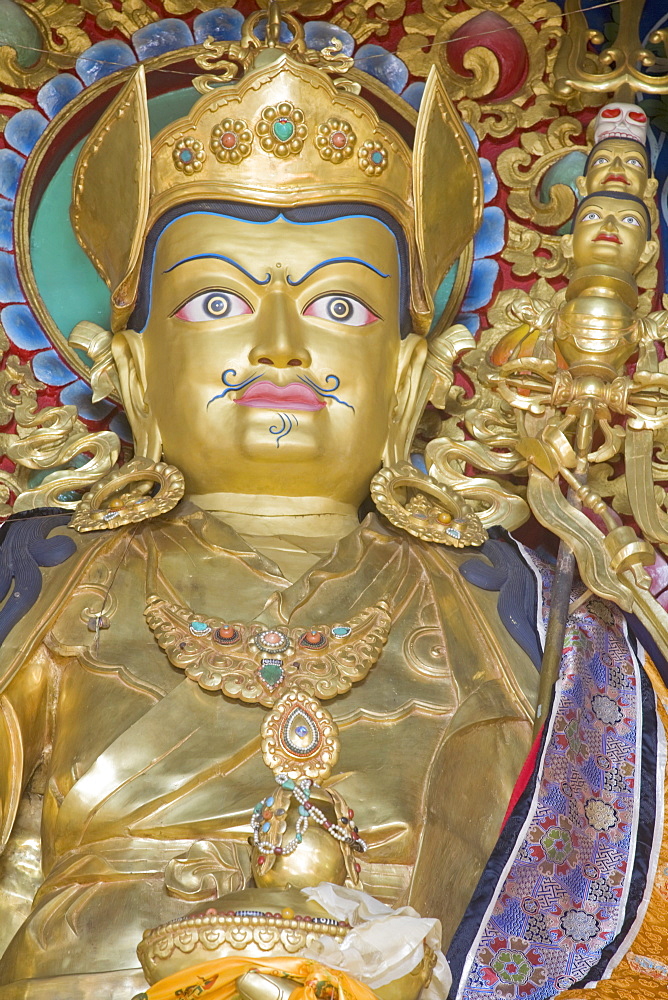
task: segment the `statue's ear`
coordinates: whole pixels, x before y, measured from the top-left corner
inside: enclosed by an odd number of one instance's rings
[[[647,241],[639,259],[639,264],[645,264],[651,259],[658,249],[659,245],[657,240],[647,240]]]
[[[416,131],[413,158],[413,176],[417,249],[427,307],[430,311],[435,293],[451,266],[473,237],[481,221],[483,206],[483,182],[478,157],[464,125],[448,96],[440,73],[434,65],[428,77],[420,108]]]
[[[74,170],[71,221],[77,239],[111,290],[115,314],[114,329],[119,329],[132,306],[149,204],[151,155],[148,111],[144,68],[140,65],[98,122],[82,148]]]
[[[584,176],[580,176],[575,179],[576,186],[579,193],[583,198],[586,194],[586,179]]]
[[[146,399],[147,389],[145,366],[145,351],[144,342],[140,334],[130,329],[116,332],[111,343],[111,348],[124,408],[133,433],[135,454],[157,462],[161,460],[162,446],[159,431]]]

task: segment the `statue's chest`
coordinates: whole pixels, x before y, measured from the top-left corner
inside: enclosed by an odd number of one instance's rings
[[[60,655],[68,654],[61,684],[51,774],[53,836],[60,851],[74,847],[73,836],[93,843],[121,836],[168,839],[247,838],[252,806],[271,790],[274,778],[262,759],[260,730],[268,709],[204,690],[171,664],[146,624],[141,594],[119,587],[110,627],[97,636],[74,624],[76,607],[57,628]],[[335,772],[342,776],[337,785],[373,842],[377,830],[375,853],[408,862],[415,848],[415,832],[423,820],[425,791],[430,765],[447,733],[457,701],[452,665],[457,643],[445,635],[426,587],[414,588],[394,611],[382,654],[363,681],[325,704],[340,728],[341,755]],[[339,586],[317,596],[317,608],[305,604],[290,615],[289,625],[309,627],[312,621],[346,621],[352,598]],[[368,601],[391,595],[381,584],[370,588]],[[277,621],[273,609],[264,623]]]

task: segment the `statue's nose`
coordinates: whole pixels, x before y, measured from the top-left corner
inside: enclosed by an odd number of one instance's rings
[[[311,356],[303,341],[300,319],[296,304],[290,295],[284,291],[276,289],[267,295],[258,313],[258,333],[255,345],[250,352],[249,357],[251,365],[267,365],[279,368],[292,367],[311,367]]]

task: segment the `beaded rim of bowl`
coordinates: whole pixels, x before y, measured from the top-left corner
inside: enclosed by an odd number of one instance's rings
[[[162,977],[158,971],[160,963],[169,960],[176,950],[190,957],[194,949],[200,944],[209,954],[222,946],[226,946],[241,952],[251,945],[264,953],[278,948],[290,955],[304,949],[312,936],[331,936],[342,940],[350,929],[350,924],[319,917],[284,917],[279,914],[240,915],[239,913],[203,913],[191,914],[145,931],[137,952],[145,974],[150,983]]]

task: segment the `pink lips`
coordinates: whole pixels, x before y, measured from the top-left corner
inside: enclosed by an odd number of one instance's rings
[[[294,382],[284,386],[279,386],[267,380],[261,380],[250,385],[242,395],[234,400],[235,403],[246,406],[284,410],[303,410],[314,411],[322,409],[326,404],[323,400],[319,399],[315,392],[306,385]]]

